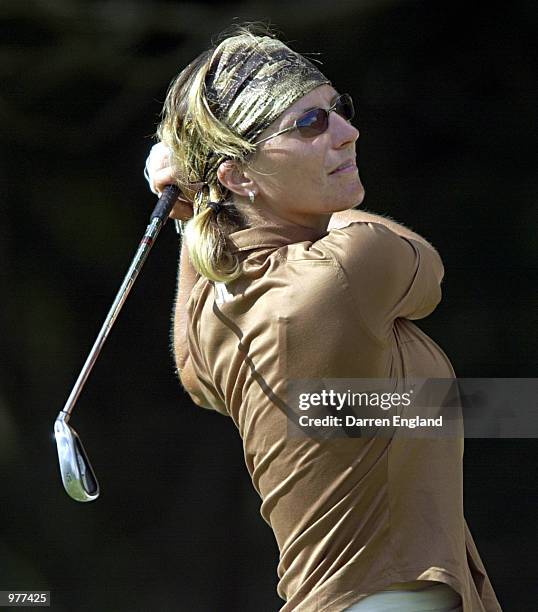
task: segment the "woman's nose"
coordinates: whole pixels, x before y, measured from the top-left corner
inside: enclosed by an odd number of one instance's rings
[[[333,138],[333,143],[336,148],[340,148],[351,143],[355,143],[358,139],[360,134],[359,130],[348,121],[348,120],[334,112],[330,117],[330,128],[332,128]]]

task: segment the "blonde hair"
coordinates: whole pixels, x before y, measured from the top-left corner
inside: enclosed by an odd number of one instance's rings
[[[233,131],[215,116],[210,106],[206,93],[205,80],[213,60],[220,47],[226,43],[226,39],[217,46],[201,54],[178,75],[169,87],[163,110],[163,117],[156,134],[171,150],[173,162],[177,169],[179,187],[193,202],[194,216],[185,224],[184,235],[193,265],[200,274],[213,281],[228,282],[240,276],[239,260],[227,248],[226,236],[233,230],[243,226],[245,221],[234,205],[229,201],[224,203],[217,216],[209,205],[210,202],[222,202],[230,196],[229,192],[217,179],[216,168],[208,174],[206,165],[209,157],[215,155],[235,160],[243,165],[249,155],[255,151],[256,146]],[[256,46],[256,38],[249,26],[237,26],[235,35],[247,34],[252,37],[252,44]],[[197,183],[202,185],[201,189],[192,186]]]

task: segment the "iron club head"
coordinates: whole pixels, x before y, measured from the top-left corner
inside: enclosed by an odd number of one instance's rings
[[[57,447],[61,476],[64,487],[69,496],[76,501],[85,502],[95,500],[99,495],[99,484],[78,434],[65,420],[65,413],[61,412],[55,422],[54,431]]]

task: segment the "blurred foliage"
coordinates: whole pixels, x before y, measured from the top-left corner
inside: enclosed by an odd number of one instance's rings
[[[0,122],[2,133],[0,187],[5,214],[0,229],[1,280],[3,289],[0,407],[0,457],[4,478],[0,514],[4,528],[0,541],[0,588],[51,589],[54,610],[276,610],[280,601],[275,593],[277,553],[273,535],[258,515],[259,502],[244,467],[240,440],[231,422],[193,407],[176,382],[169,347],[170,314],[174,295],[177,240],[171,227],[164,230],[113,331],[77,407],[73,425],[81,433],[101,482],[102,496],[94,505],[77,505],[66,497],[60,484],[51,427],[94,340],[144,228],[152,201],[141,172],[169,80],[233,20],[270,20],[298,52],[318,52],[337,89],[350,91],[358,103],[359,166],[367,191],[366,208],[398,219],[427,237],[438,247],[445,261],[444,301],[432,316],[420,324],[448,353],[460,377],[521,377],[536,376],[536,242],[538,182],[536,172],[536,37],[538,13],[534,2],[490,3],[363,0],[336,2],[175,2],[44,0],[3,0],[0,6]],[[534,549],[524,520],[537,490],[526,469],[535,451],[531,441],[466,441],[466,515],[505,610],[531,610],[537,596],[516,584],[533,584]],[[504,523],[512,525],[509,539],[500,537],[495,512],[502,500]],[[518,558],[518,581],[506,571],[506,556]]]

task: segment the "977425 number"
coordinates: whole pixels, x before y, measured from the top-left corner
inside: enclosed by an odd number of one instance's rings
[[[7,606],[19,606],[23,607],[50,606],[50,591],[32,592],[34,591],[0,591],[0,607]]]

